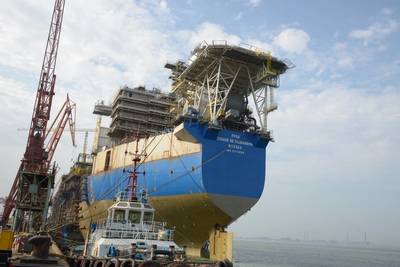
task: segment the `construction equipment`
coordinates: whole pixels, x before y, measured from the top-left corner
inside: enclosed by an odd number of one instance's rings
[[[16,214],[14,219],[13,228],[14,231],[29,231],[37,230],[42,227],[46,219],[49,202],[50,193],[54,186],[55,167],[50,168],[50,164],[54,155],[57,145],[68,122],[73,144],[75,145],[75,104],[68,97],[50,127],[45,136],[46,144],[44,147],[45,158],[43,160],[44,168],[45,172],[37,172],[28,170],[24,171],[24,160],[22,161],[17,178],[16,198],[13,207],[7,207],[8,197],[3,215],[3,224],[5,221],[5,217],[9,215],[8,211],[14,207],[16,208]]]
[[[87,149],[88,137],[89,132],[96,132],[96,129],[94,128],[76,128],[74,129],[74,133],[76,133],[81,132],[85,134],[84,137],[83,150],[81,154],[79,156],[83,162],[86,162],[86,159],[88,155],[87,153]],[[26,128],[17,128],[17,131],[27,131],[30,129]],[[56,131],[54,130],[56,129],[50,129],[47,131],[52,132]],[[67,127],[64,131],[69,131]],[[1,197],[0,199],[0,205],[1,203]]]
[[[31,232],[42,228],[46,219],[49,202],[49,196],[54,185],[55,167],[50,165],[53,156],[59,140],[67,122],[69,123],[72,135],[74,137],[73,130],[75,126],[74,122],[75,110],[75,104],[70,101],[68,97],[50,128],[57,129],[50,137],[47,128],[47,124],[50,118],[52,102],[55,91],[55,84],[56,80],[55,69],[60,36],[64,10],[65,0],[55,0],[54,8],[38,85],[36,98],[25,152],[13,184],[6,201],[2,218],[2,225],[7,224],[13,208],[15,208],[15,213],[13,225],[13,232],[26,231]],[[45,140],[49,140],[47,144]]]

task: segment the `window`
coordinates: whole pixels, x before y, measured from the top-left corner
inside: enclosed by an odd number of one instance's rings
[[[110,165],[111,151],[107,151],[106,154],[104,169],[104,171],[107,171],[109,169]]]
[[[123,222],[125,219],[125,211],[123,210],[115,210],[114,213],[114,222]]]
[[[144,216],[143,221],[146,222],[152,222],[153,218],[153,212],[144,212]]]
[[[141,212],[139,211],[129,211],[128,217],[128,221],[129,223],[133,223],[137,224],[140,223],[141,216]]]

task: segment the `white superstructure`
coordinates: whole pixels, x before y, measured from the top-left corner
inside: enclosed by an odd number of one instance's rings
[[[86,255],[100,258],[123,257],[128,257],[137,259],[146,260],[159,256],[174,259],[183,255],[184,251],[173,241],[174,230],[166,228],[166,224],[162,222],[158,222],[154,221],[154,208],[146,201],[133,201],[117,200],[108,210],[107,220],[102,224],[92,225],[91,233],[87,244]]]

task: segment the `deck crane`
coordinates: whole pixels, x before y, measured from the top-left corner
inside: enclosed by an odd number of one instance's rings
[[[74,125],[75,105],[70,101],[68,97],[57,117],[59,121],[52,124],[57,130],[50,135],[47,126],[50,116],[53,97],[55,93],[55,85],[56,79],[55,70],[59,43],[64,11],[65,0],[55,0],[51,23],[39,80],[32,118],[29,131],[28,139],[24,155],[4,207],[2,219],[3,224],[7,223],[13,209],[15,208],[15,213],[13,225],[13,231],[18,232],[25,231],[29,232],[36,231],[43,228],[46,219],[49,202],[49,196],[54,185],[55,167],[51,167],[51,161],[60,138],[66,123],[69,123],[71,129],[74,130]],[[45,142],[49,137],[47,146]]]

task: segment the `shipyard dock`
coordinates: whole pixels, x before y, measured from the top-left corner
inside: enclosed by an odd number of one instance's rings
[[[278,108],[275,98],[275,91],[280,85],[280,76],[294,66],[289,60],[276,57],[269,52],[247,45],[230,44],[225,41],[202,42],[194,48],[187,61],[166,62],[164,67],[171,71],[171,87],[169,91],[139,85],[129,86],[121,84],[120,88],[110,88],[110,99],[94,99],[93,118],[94,129],[75,129],[76,105],[68,96],[53,122],[49,122],[52,98],[55,93],[55,67],[65,1],[56,0],[40,78],[25,152],[9,195],[3,202],[0,256],[15,266],[115,266],[228,266],[233,266],[233,233],[228,231],[228,226],[246,213],[257,203],[263,193],[267,170],[267,145],[274,140],[268,125],[268,115]],[[63,174],[56,184],[57,167],[52,160],[63,130],[69,130],[75,146],[75,131],[85,131],[84,147],[68,173]],[[94,140],[91,152],[88,148],[88,132],[94,132]],[[144,265],[152,260],[154,265]]]

